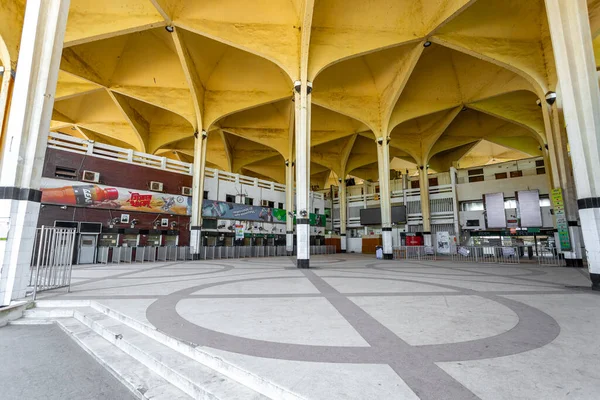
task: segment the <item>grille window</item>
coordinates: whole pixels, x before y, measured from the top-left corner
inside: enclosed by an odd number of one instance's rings
[[[75,180],[77,177],[77,170],[72,168],[63,167],[57,166],[55,170],[55,176],[56,178],[65,179]]]

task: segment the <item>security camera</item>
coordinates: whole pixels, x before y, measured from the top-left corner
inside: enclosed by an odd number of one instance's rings
[[[285,166],[289,166],[289,160],[286,160],[285,162]]]
[[[204,129],[202,132],[202,138],[205,139],[206,139],[208,135],[206,131]]]
[[[537,98],[536,103],[540,108],[542,105],[542,103],[540,99],[538,99]]]
[[[555,92],[549,91],[550,92],[546,93],[545,97],[547,104],[551,106],[555,103],[557,96]]]
[[[300,93],[301,89],[301,81],[295,81],[294,84],[294,88],[297,93]]]
[[[384,139],[382,138],[378,138],[377,141],[377,143],[381,145],[383,143]]]
[[[308,214],[309,213],[305,210],[301,210],[300,213],[300,214],[302,217],[306,217]]]

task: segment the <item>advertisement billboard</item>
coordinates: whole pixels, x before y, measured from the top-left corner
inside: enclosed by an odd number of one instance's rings
[[[48,178],[43,178],[41,184],[42,197],[41,202],[45,204],[51,204],[128,211],[156,213],[166,213],[178,215],[191,215],[191,209],[192,201],[191,197],[130,189],[82,182],[74,182]]]
[[[285,223],[288,217],[286,210],[282,209],[256,206],[209,200],[203,200],[202,209],[202,216],[205,218],[211,218],[237,220],[253,221],[271,223]],[[326,227],[326,216],[323,214],[317,214],[311,213],[309,217],[311,227],[312,226]]]

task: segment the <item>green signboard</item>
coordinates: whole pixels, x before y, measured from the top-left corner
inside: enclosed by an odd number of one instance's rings
[[[560,245],[560,249],[564,251],[568,251],[572,249],[569,234],[568,223],[566,217],[564,206],[564,201],[561,188],[556,188],[551,191],[551,198],[559,239]]]

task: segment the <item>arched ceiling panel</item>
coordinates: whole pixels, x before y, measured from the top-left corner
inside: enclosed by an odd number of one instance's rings
[[[262,0],[250,2],[242,0],[228,0],[212,2],[198,1],[158,0],[168,11],[169,16],[176,25],[185,29],[226,43],[268,59],[279,65],[290,77],[296,77],[299,66],[300,28],[299,12],[297,5],[287,0]]]
[[[71,0],[70,8],[65,38],[65,48],[90,41],[147,29],[165,24],[163,18],[153,6],[151,2],[146,0]]]
[[[544,52],[542,33],[546,31],[547,19],[543,0],[489,0],[476,2],[435,34],[434,41],[470,53],[480,55],[496,61],[522,74],[543,91],[550,85],[546,68],[547,56]]]
[[[0,61],[4,67],[15,69],[20,45],[25,7],[25,0],[4,0],[0,2]]]
[[[140,137],[136,131],[134,131],[130,122],[106,90],[100,90],[83,95],[55,102],[54,109],[65,116],[79,126],[129,144],[137,150],[145,151],[145,147],[144,138]]]

